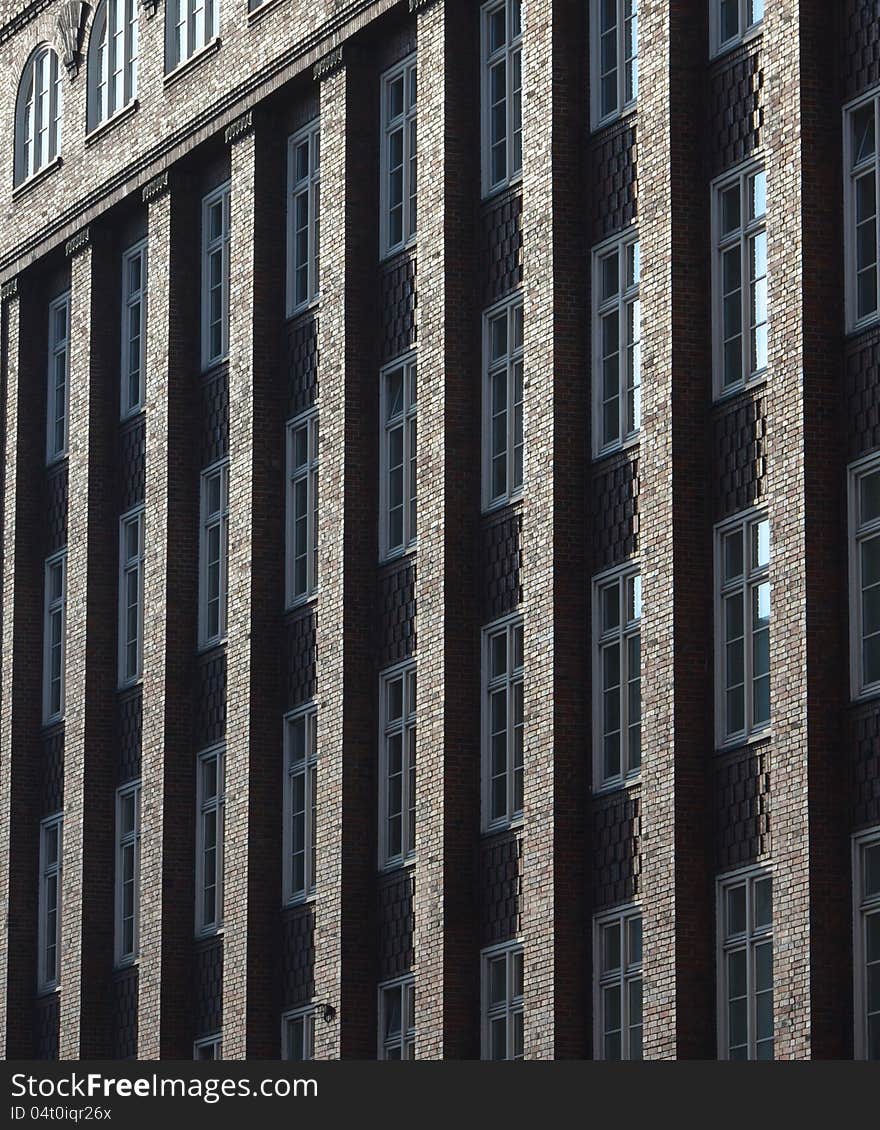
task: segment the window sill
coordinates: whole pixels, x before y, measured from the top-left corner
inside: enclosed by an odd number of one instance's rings
[[[115,962],[113,968],[113,973],[123,973],[139,966],[139,955],[129,958],[121,959]]]
[[[519,814],[508,821],[483,827],[481,830],[481,835],[486,838],[508,832],[514,832],[524,829],[525,825],[525,818],[523,814]]]
[[[320,294],[317,294],[306,303],[302,303],[287,311],[285,320],[289,322],[294,320],[312,311],[318,307],[320,302]]]
[[[120,414],[119,422],[122,425],[130,424],[145,413],[146,404],[140,404],[126,412]]]
[[[623,441],[594,452],[592,458],[592,463],[597,463],[601,461],[626,452],[638,447],[640,443],[641,435],[640,431],[634,434]]]
[[[612,127],[637,116],[638,102],[635,100],[630,103],[626,104],[621,110],[596,121],[591,124],[591,134],[596,135]]]
[[[388,876],[396,872],[412,870],[415,866],[416,862],[416,855],[413,853],[404,858],[396,857],[392,860],[379,864],[378,870],[379,876]]]
[[[876,328],[880,323],[880,309],[874,313],[865,316],[861,319],[847,326],[846,333],[846,337],[853,337],[864,333],[869,330]]]
[[[130,680],[118,682],[116,689],[118,694],[122,694],[133,691],[142,686],[144,681],[143,675],[141,675]]]
[[[616,778],[612,781],[598,785],[594,785],[592,789],[592,795],[595,797],[600,797],[641,785],[641,770],[622,778]]]
[[[139,108],[139,101],[135,99],[106,119],[95,126],[85,137],[84,146],[88,148],[99,140],[116,126],[132,117]]]
[[[38,987],[36,994],[38,998],[47,998],[51,996],[60,994],[60,983],[56,983],[50,986]]]
[[[417,550],[418,540],[414,539],[413,541],[402,547],[393,550],[380,557],[378,564],[380,568],[391,565],[412,554]]]
[[[310,604],[317,602],[318,593],[317,589],[310,593],[297,598],[292,601],[285,601],[284,614],[290,614],[299,611]]]
[[[209,942],[218,938],[222,938],[224,934],[224,927],[222,924],[215,927],[207,927],[200,931],[196,931],[193,936],[195,942]]]
[[[713,63],[721,59],[738,48],[747,46],[763,36],[763,19],[761,22],[741,35],[720,45],[710,52],[709,61]]]
[[[202,61],[218,52],[222,44],[220,37],[215,37],[185,60],[179,63],[169,72],[164,76],[163,83],[164,88],[167,89],[173,85],[180,79],[184,77],[197,67]]]
[[[285,0],[261,0],[263,1],[249,11],[247,17],[249,26],[253,26],[261,20],[263,16],[281,6]]]
[[[306,895],[294,896],[283,901],[282,904],[282,910],[292,910],[304,906],[317,903],[317,890]]]
[[[210,641],[200,642],[196,650],[196,656],[200,657],[226,646],[228,637],[226,635]]]
[[[510,178],[490,188],[484,189],[481,196],[481,203],[485,203],[508,190],[512,189],[522,184],[522,172],[520,171]]]
[[[872,684],[851,696],[851,704],[855,706],[862,705],[868,702],[880,699],[880,684]]]
[[[417,236],[414,232],[406,241],[398,243],[392,246],[382,249],[379,258],[379,263],[383,265],[390,260],[415,248],[417,240]]]
[[[524,493],[521,489],[514,493],[486,504],[482,508],[482,513],[485,517],[498,511],[522,501]]]
[[[13,203],[32,189],[64,165],[60,153],[58,156],[13,188],[12,195]]]
[[[713,403],[716,405],[724,404],[742,394],[767,385],[769,370],[764,368],[760,373],[746,381],[731,388],[716,393]]]
[[[769,725],[748,735],[739,735],[716,744],[715,754],[722,755],[770,740],[771,736],[771,726]]]

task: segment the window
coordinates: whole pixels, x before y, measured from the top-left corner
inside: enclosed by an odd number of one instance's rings
[[[119,626],[118,630],[119,662],[119,686],[129,685],[141,678],[143,671],[143,614],[144,592],[144,513],[141,509],[120,519],[119,580]]]
[[[318,553],[318,417],[314,410],[295,418],[287,426],[286,603],[288,607],[312,597],[317,589]]]
[[[716,734],[719,746],[743,741],[766,730],[770,720],[770,652],[769,629],[771,592],[769,579],[770,529],[767,515],[748,513],[716,528],[715,567],[717,581],[716,612]]]
[[[616,118],[621,111],[635,103],[638,92],[638,0],[591,0],[591,27],[592,121],[594,129]]]
[[[317,709],[311,704],[288,716],[284,724],[285,781],[284,786],[284,844],[283,891],[285,903],[301,900],[315,893],[316,887],[318,750],[317,745]]]
[[[483,827],[485,831],[507,826],[523,813],[523,624],[520,616],[483,630]]]
[[[401,979],[383,984],[379,986],[379,1025],[378,1058],[382,1060],[413,1060],[415,1048],[414,982],[412,975]]]
[[[639,298],[640,254],[638,236],[632,233],[616,238],[595,251],[593,257],[593,449],[596,456],[604,455],[635,437],[640,427],[641,387],[640,364],[640,303]]]
[[[43,45],[35,50],[25,66],[19,85],[16,106],[16,131],[14,182],[17,185],[47,166],[59,156],[61,148],[63,105],[63,89],[56,51],[51,46]]]
[[[416,60],[414,55],[382,77],[381,234],[382,257],[387,256],[403,247],[413,239],[416,233],[417,151],[416,119],[417,93]]]
[[[716,397],[735,391],[764,376],[767,366],[768,335],[766,209],[766,179],[763,170],[753,167],[715,184],[713,192],[713,348]]]
[[[62,837],[63,815],[57,814],[42,821],[40,827],[40,873],[38,939],[38,992],[48,992],[58,987],[60,971],[60,943],[62,852]]]
[[[482,1011],[483,1015],[482,1056],[483,1060],[515,1060],[524,1058],[523,1023],[523,947],[516,943],[484,951],[482,959]]]
[[[878,232],[878,203],[880,196],[880,160],[876,138],[880,135],[880,95],[875,93],[845,112],[844,133],[845,175],[846,287],[847,327],[851,332],[876,319],[880,313],[878,298],[878,262],[880,258],[880,236]]]
[[[640,909],[628,906],[596,919],[594,925],[595,995],[594,1013],[596,1026],[594,1045],[595,1058],[607,1060],[642,1060],[642,921]]]
[[[201,478],[201,511],[199,641],[200,647],[205,648],[220,642],[226,636],[228,578],[228,462],[225,461],[203,472]]]
[[[416,362],[414,358],[397,362],[383,371],[381,379],[381,415],[383,429],[380,454],[380,555],[384,559],[406,551],[414,545],[416,538],[417,448],[417,375]]]
[[[69,341],[70,297],[69,293],[53,301],[49,308],[49,332],[47,390],[47,464],[67,455],[68,437],[69,371]]]
[[[851,466],[849,472],[849,519],[850,541],[849,560],[851,687],[853,699],[875,694],[880,690],[880,457],[874,455]]]
[[[282,1060],[304,1061],[314,1059],[314,1023],[315,1015],[314,1006],[310,1005],[287,1013],[282,1018]]]
[[[138,413],[144,406],[145,396],[146,344],[146,291],[147,245],[145,240],[129,249],[123,256],[122,277],[121,378],[120,414],[123,419]]]
[[[773,1060],[774,1056],[772,918],[772,879],[766,872],[753,871],[718,882],[717,927],[719,952],[717,965],[718,973],[719,1059]]]
[[[505,504],[521,492],[523,484],[524,444],[523,421],[523,302],[519,296],[484,315],[483,468],[483,493],[484,509]]]
[[[133,100],[137,93],[138,37],[138,0],[105,0],[98,7],[91,29],[88,58],[88,129],[91,130],[112,116]]]
[[[202,228],[202,369],[206,369],[227,356],[229,345],[229,274],[230,252],[230,190],[228,183],[206,196],[203,202]]]
[[[627,567],[593,581],[594,679],[594,781],[597,788],[617,786],[638,773],[641,766],[641,695],[640,662],[641,578],[637,567]]]
[[[382,674],[380,681],[380,715],[381,721],[380,744],[380,826],[379,830],[380,866],[387,867],[399,865],[414,855],[416,811],[415,805],[416,723],[416,670],[414,662]]]
[[[196,934],[207,934],[215,931],[223,925],[223,868],[225,756],[222,750],[215,749],[202,753],[197,761],[196,909]]]
[[[855,1017],[855,1058],[875,1061],[880,1060],[880,828],[854,839],[854,895],[855,917],[854,929]]]
[[[316,301],[319,295],[320,149],[320,132],[318,123],[314,122],[289,139],[287,176],[288,190],[287,213],[287,316],[292,316]]]
[[[139,950],[139,892],[140,870],[140,812],[141,790],[140,781],[118,789],[116,796],[116,865],[115,888],[115,959],[117,966],[137,960]]]
[[[166,70],[170,71],[211,42],[219,33],[219,0],[169,0],[166,12]]]
[[[208,1061],[215,1060],[220,1060],[222,1057],[222,1050],[221,1035],[217,1033],[196,1040],[194,1044],[193,1059],[197,1061],[202,1060]]]
[[[715,55],[731,48],[762,22],[764,13],[764,0],[710,0],[710,28],[711,54]]]
[[[496,0],[482,6],[482,91],[483,111],[482,138],[483,196],[505,187],[522,173],[521,57],[522,32],[520,0]]]
[[[58,720],[63,716],[65,703],[66,571],[66,549],[46,560],[44,576],[43,723],[48,724]]]

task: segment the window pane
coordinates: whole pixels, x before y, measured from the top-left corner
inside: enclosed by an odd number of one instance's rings
[[[621,926],[616,922],[602,927],[602,969],[603,973],[619,969],[621,965]]]
[[[854,165],[858,165],[863,161],[871,159],[875,155],[876,149],[874,102],[873,101],[854,112],[852,116],[852,148]]]
[[[772,880],[767,878],[756,881],[754,885],[754,925],[756,929],[770,926],[772,922]]]
[[[641,963],[642,959],[642,921],[641,916],[637,916],[630,919],[628,923],[629,944],[628,955],[628,961],[630,965],[635,965]]]
[[[489,999],[490,1005],[497,1005],[505,1002],[507,998],[506,987],[506,957],[500,957],[491,960],[489,964]]]
[[[880,843],[865,848],[863,856],[864,892],[865,897],[880,895]]]
[[[729,888],[727,892],[727,900],[726,937],[732,937],[744,933],[746,929],[746,884],[741,884],[734,887]]]

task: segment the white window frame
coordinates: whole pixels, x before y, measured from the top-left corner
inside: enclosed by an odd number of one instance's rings
[[[387,258],[414,242],[417,229],[417,140],[416,136],[417,92],[416,53],[414,53],[383,74],[380,83],[381,97],[380,222],[381,247],[380,258]],[[392,240],[391,225],[392,193],[391,188],[391,147],[393,136],[401,134],[401,162],[400,171],[401,199],[398,206],[401,210],[401,237]],[[389,91],[398,80],[402,80],[403,101],[401,111],[392,118],[389,114]]]
[[[638,442],[641,418],[641,329],[639,289],[640,283],[640,243],[637,229],[632,228],[595,246],[592,255],[592,433],[594,458],[599,458]],[[602,327],[606,318],[613,314],[617,316],[618,334],[616,396],[618,424],[616,435],[610,439],[604,439],[604,365]],[[607,299],[602,298],[602,279],[604,264],[613,257],[617,260],[617,292]],[[632,396],[632,427],[627,426],[629,392]],[[628,282],[629,261],[632,257],[633,283]],[[629,333],[629,317],[632,309],[632,334]]]
[[[49,308],[46,416],[46,464],[50,465],[66,457],[68,452],[69,434],[70,360],[70,291],[51,301]],[[56,334],[58,312],[64,310],[65,332],[63,336]],[[59,396],[58,371],[59,360],[64,367],[64,383]],[[56,441],[56,426],[60,421],[64,439],[60,447]],[[59,413],[59,399],[64,399]]]
[[[417,364],[415,353],[410,353],[385,366],[380,373],[380,520],[379,524],[380,560],[387,561],[412,550],[416,544],[417,532]],[[401,517],[402,537],[392,541],[391,523],[391,472],[398,472],[401,482]],[[402,370],[402,410],[389,417],[389,383],[391,378]],[[391,467],[391,447],[392,433],[402,431],[401,450],[401,463]]]
[[[629,641],[638,637],[641,656],[641,574],[638,562],[629,562],[594,577],[592,587],[593,659],[593,771],[594,791],[615,789],[638,778],[641,772],[641,741],[639,745],[638,761],[634,763],[634,752],[631,747],[630,727],[634,724],[630,718],[629,687],[638,681],[639,705],[639,736],[641,740],[641,666],[634,676],[629,663]],[[619,677],[618,690],[620,771],[615,774],[605,776],[604,738],[604,701],[603,654],[608,647],[615,644],[619,647]],[[602,596],[605,590],[613,586],[617,588],[619,623],[615,628],[602,632]],[[627,619],[629,583],[632,582],[634,617]]]
[[[97,9],[90,32],[88,62],[87,130],[90,132],[132,103],[137,93],[139,21],[139,0],[102,0]]]
[[[774,884],[775,879],[772,867],[747,867],[718,877],[716,881],[716,978],[717,1000],[717,1037],[718,1059],[729,1060],[728,967],[726,957],[731,952],[745,950],[747,957],[746,997],[747,1001],[747,1059],[756,1060],[756,967],[755,951],[758,946],[770,942],[772,959]],[[726,938],[727,908],[727,894],[730,889],[746,885],[746,931],[730,939]],[[771,881],[771,920],[769,926],[756,927],[754,909],[754,885],[763,880]],[[771,971],[774,978],[771,991],[775,989],[775,974]]]
[[[170,0],[166,8],[165,23],[166,58],[166,74],[171,72],[198,52],[207,47],[219,36],[219,18],[220,0]]]
[[[61,949],[61,913],[63,857],[63,813],[55,813],[40,822],[37,963],[37,991],[42,994],[54,991],[58,988],[60,981]],[[55,834],[57,829],[56,858],[52,863],[47,858],[47,835]],[[47,976],[46,961],[49,951],[54,948],[54,975]],[[48,889],[50,881],[54,881],[55,899],[52,907]],[[54,930],[50,924],[50,916],[54,912]]]
[[[875,85],[870,92],[845,106],[843,110],[843,123],[845,254],[845,287],[846,329],[848,333],[854,333],[880,320],[880,89]],[[856,252],[857,235],[856,224],[856,181],[871,171],[874,178],[874,246],[875,304],[874,309],[860,316],[858,310],[857,265]],[[872,105],[874,114],[874,153],[872,158],[859,163],[858,169],[854,169],[853,121],[856,113]]]
[[[620,993],[620,1027],[621,1054],[618,1058],[622,1060],[643,1059],[641,1040],[637,1055],[633,1055],[631,1030],[636,1027],[643,1029],[642,972],[642,906],[638,903],[630,903],[596,915],[593,920],[594,990],[594,1060],[607,1059],[605,1048],[605,991],[617,987]],[[603,971],[603,940],[605,929],[616,925],[619,929],[621,959],[620,966],[610,971]],[[639,923],[639,957],[634,961],[629,951],[631,936],[631,925],[637,919]],[[639,995],[639,1026],[631,1023],[630,1007],[633,997],[633,987],[637,982]]]
[[[854,1003],[854,1058],[860,1060],[868,1059],[869,1047],[867,1026],[868,1021],[866,931],[868,918],[880,915],[880,892],[869,896],[864,893],[865,875],[864,856],[868,848],[880,849],[880,826],[852,836],[853,913],[854,965],[853,999]]]
[[[287,248],[286,311],[288,319],[318,302],[320,293],[320,124],[317,118],[288,138],[287,157]],[[301,199],[305,200],[305,221],[306,250],[304,263],[297,257],[297,207]],[[296,178],[296,155],[302,145],[307,146],[307,173],[302,177]],[[297,300],[296,289],[297,272],[304,266],[307,273],[306,295]]]
[[[62,73],[57,53],[53,47],[44,43],[33,51],[24,67],[19,83],[16,104],[14,159],[14,187],[18,186],[57,160],[61,152],[64,94]]]
[[[755,323],[755,327],[763,327],[768,338],[771,320],[767,293],[769,285],[769,264],[765,262],[765,274],[752,281],[749,249],[752,238],[763,234],[766,260],[767,218],[766,204],[767,196],[765,165],[762,160],[751,160],[711,182],[712,262],[712,309],[713,389],[715,399],[720,400],[743,391],[766,380],[769,372],[769,354],[766,363],[752,372],[751,359],[752,341],[751,302],[753,284],[764,293],[765,321]],[[724,384],[723,255],[739,247],[740,279],[740,379]],[[721,235],[721,199],[724,192],[739,185],[740,224],[733,234]],[[748,181],[758,175],[764,176],[765,212],[752,220],[748,219]]]
[[[116,835],[114,933],[114,958],[116,967],[133,964],[139,957],[140,865],[141,835],[141,781],[137,780],[120,787],[116,793],[116,808],[115,821]],[[132,861],[132,944],[129,948],[124,944],[125,922],[125,861],[129,853]],[[122,825],[124,806],[129,797],[133,798],[133,827],[129,830],[123,830]]]
[[[520,0],[492,0],[481,7],[481,137],[482,195],[484,199],[501,191],[522,178],[522,21]],[[493,181],[491,175],[490,114],[490,77],[492,69],[502,61],[505,67],[505,176]],[[505,9],[505,42],[489,54],[489,18],[501,8]],[[510,35],[515,12],[520,17],[519,32],[514,36]],[[516,133],[519,133],[519,165],[515,168],[517,157]],[[519,68],[520,86],[515,86],[515,72]]]
[[[231,218],[230,208],[231,194],[229,180],[204,197],[202,203],[201,270],[201,363],[203,373],[228,358],[229,344]],[[213,256],[219,252],[222,276],[220,284],[220,302],[221,347],[219,352],[212,352],[210,338],[211,318],[210,264]],[[222,230],[218,236],[210,238],[208,225],[211,209],[219,202],[222,208]]]
[[[417,716],[416,711],[416,661],[410,660],[380,672],[379,716],[380,720],[379,741],[379,823],[378,836],[380,869],[393,869],[411,861],[415,856],[415,779]],[[389,744],[393,737],[401,737],[401,765],[400,850],[392,853],[388,835],[390,776]],[[390,718],[388,702],[391,686],[399,682],[401,687],[402,714],[396,718]]]
[[[750,532],[754,526],[770,520],[767,509],[754,507],[737,514],[714,527],[715,714],[716,726],[716,749],[721,750],[761,739],[769,733],[772,723],[772,703],[767,721],[754,722],[754,655],[753,644],[754,632],[750,614],[752,592],[765,583],[769,584],[769,573],[773,550],[772,528],[768,527],[768,565],[752,567],[750,556]],[[738,591],[743,594],[743,711],[744,727],[735,731],[729,729],[727,718],[726,646],[727,642],[724,613],[724,599]],[[725,536],[741,530],[743,550],[743,573],[735,580],[725,583],[723,577]],[[770,587],[770,615],[768,627],[768,648],[772,647],[773,591]],[[772,663],[771,655],[767,677],[769,682]]]
[[[228,605],[228,542],[229,520],[229,459],[225,458],[202,471],[200,479],[199,598],[199,648],[203,650],[216,646],[226,638]],[[219,602],[218,631],[209,633],[208,610],[209,599],[208,586],[208,535],[215,527],[219,527],[218,598]],[[219,475],[221,492],[220,509],[208,512],[208,499],[209,483]]]
[[[285,715],[283,726],[283,865],[282,874],[283,900],[285,905],[293,905],[304,902],[314,897],[317,889],[317,838],[319,755],[317,744],[317,705],[312,701]],[[303,885],[295,885],[293,869],[293,824],[294,814],[293,793],[295,781],[302,777],[303,863]],[[292,726],[303,724],[305,756],[292,762]]]
[[[140,505],[120,518],[119,529],[118,614],[118,683],[120,687],[130,686],[141,680],[143,673],[144,608],[145,516],[144,506]],[[127,581],[131,574],[135,575],[137,587],[136,622],[136,635],[133,642],[128,638],[128,604]],[[131,526],[137,526],[138,552],[130,557],[127,552],[127,533]],[[134,671],[130,671],[128,665],[128,648],[131,641],[135,644],[136,660]]]
[[[122,259],[122,307],[120,377],[120,419],[127,419],[139,413],[145,406],[147,319],[147,240],[143,239],[124,252]],[[131,286],[131,266],[139,261],[140,284],[137,288]],[[134,379],[137,383],[137,397],[131,397],[131,387]],[[132,367],[133,354],[136,358],[137,368]]]
[[[481,816],[482,831],[489,832],[505,829],[523,820],[523,807],[516,805],[516,773],[520,773],[524,794],[525,772],[524,761],[525,723],[523,714],[520,754],[524,764],[518,769],[516,762],[516,699],[518,686],[521,702],[524,695],[524,664],[516,664],[516,632],[524,633],[524,617],[518,613],[497,620],[482,629],[481,762],[482,793]],[[505,769],[506,811],[502,816],[491,817],[492,784],[491,709],[492,695],[500,690],[505,690]],[[492,639],[504,634],[506,642],[506,671],[504,676],[490,678],[491,647]]]
[[[288,421],[286,428],[286,494],[285,535],[285,605],[288,610],[312,599],[318,591],[318,514],[320,430],[317,409],[311,409]],[[298,586],[297,579],[296,530],[303,522],[307,547],[305,555],[305,587]],[[306,438],[306,461],[297,465],[295,447],[297,434],[304,430]],[[302,515],[296,501],[299,486],[304,480],[306,484],[306,515]]]
[[[314,1004],[310,1004],[285,1012],[281,1018],[281,1032],[282,1060],[300,1061],[304,1062],[314,1060],[314,1030],[316,1011]],[[301,1022],[303,1026],[303,1043],[310,1054],[303,1056],[301,1060],[297,1060],[291,1054],[290,1025]]]
[[[378,1007],[377,1060],[414,1060],[416,1031],[415,1024],[415,980],[412,973],[380,983],[378,987]],[[389,999],[392,994],[398,994],[400,1002],[400,1030],[390,1035],[385,1032],[387,1019]],[[390,1054],[396,1050],[398,1054]]]
[[[590,0],[590,25],[591,123],[594,130],[614,121],[636,105],[638,94],[638,0],[614,0],[616,6],[615,47],[616,99],[614,109],[602,113],[601,62],[602,36],[600,26],[600,16],[602,0]],[[635,25],[635,53],[627,57],[627,23]],[[632,96],[627,98],[627,65],[632,62]],[[634,10],[627,17],[627,6],[630,2]]]
[[[710,0],[709,24],[710,38],[710,57],[715,57],[727,52],[760,32],[762,28],[765,0],[730,0],[733,4],[738,6],[737,33],[721,41],[721,5],[724,0]],[[760,6],[760,16],[753,18],[754,7]]]
[[[491,1060],[491,1025],[493,1020],[504,1018],[505,1022],[505,1046],[508,1053],[503,1059],[523,1059],[525,1056],[510,1056],[510,1048],[515,1047],[516,1017],[524,1017],[524,994],[515,993],[515,956],[519,956],[522,966],[524,980],[524,947],[520,938],[481,950],[481,1060]],[[505,959],[506,996],[503,1002],[493,1006],[490,1001],[489,968],[493,961],[501,957]]]
[[[524,398],[525,378],[524,336],[524,305],[522,293],[517,292],[483,312],[482,337],[483,358],[482,403],[482,499],[484,512],[499,508],[521,497],[524,491],[525,469],[525,442]],[[493,489],[492,474],[494,458],[493,433],[492,377],[502,373],[506,375],[505,408],[505,488],[497,494]],[[492,361],[491,327],[500,319],[506,319],[507,351]],[[521,450],[520,482],[516,482],[518,446]],[[516,345],[517,325],[521,328],[522,341]],[[517,368],[522,372],[521,385],[518,389]]]
[[[215,934],[223,928],[225,800],[225,746],[219,745],[200,752],[196,760],[196,850],[195,933],[197,937]],[[205,859],[206,847],[204,829],[204,817],[211,812],[216,814],[214,883],[215,889],[214,917],[208,921],[204,912],[206,878]],[[216,769],[217,793],[210,797],[204,797],[203,767],[205,763],[216,759]]]
[[[222,1034],[218,1032],[196,1039],[193,1044],[193,1061],[206,1060],[220,1060],[222,1057]],[[204,1051],[210,1051],[211,1054],[200,1054]]]
[[[49,725],[63,718],[65,713],[66,649],[67,548],[47,557],[44,567],[43,622],[43,725]],[[51,660],[54,645],[50,633],[50,628],[56,615],[60,616],[60,670],[59,674],[60,686],[59,691],[60,709],[53,709],[52,696]],[[51,572],[60,565],[61,571],[61,592],[58,598],[50,599],[49,580]]]

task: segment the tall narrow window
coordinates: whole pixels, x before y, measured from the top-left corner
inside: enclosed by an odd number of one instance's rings
[[[129,249],[123,256],[122,275],[121,377],[120,411],[123,419],[139,412],[144,406],[145,396],[146,342],[146,289],[147,245],[145,240]]]
[[[66,549],[46,560],[44,578],[43,684],[43,723],[48,724],[58,720],[63,716],[65,703],[65,646],[66,624]]]
[[[316,411],[309,411],[289,422],[287,426],[286,599],[287,608],[311,597],[317,591],[318,553],[318,418]]]
[[[854,871],[853,882],[855,917],[854,928],[855,1020],[855,1058],[880,1061],[880,827],[854,839]]]
[[[88,129],[92,130],[131,102],[137,95],[138,28],[139,0],[104,0],[98,7],[91,30],[88,57]]]
[[[287,1013],[282,1018],[282,1059],[296,1061],[314,1060],[314,1028],[315,1012],[313,1004]]]
[[[718,975],[719,1059],[773,1060],[774,1055],[772,918],[772,880],[766,872],[755,871],[718,882],[717,930],[719,949],[717,965]]]
[[[519,494],[523,486],[524,446],[523,411],[524,358],[523,351],[523,305],[521,297],[517,297],[484,315],[483,464],[483,497],[484,509],[506,503]]]
[[[59,156],[61,148],[63,105],[63,90],[57,55],[54,48],[44,45],[36,49],[26,64],[20,81],[16,105],[16,129],[14,181],[17,185],[47,166]]]
[[[489,830],[505,827],[523,811],[523,725],[523,624],[520,616],[485,629],[483,633],[483,828]]]
[[[166,9],[166,71],[170,71],[207,45],[219,35],[219,0],[170,0]]]
[[[730,49],[741,41],[743,37],[760,25],[763,19],[765,0],[710,0],[710,29],[711,53],[714,55]]]
[[[221,641],[226,634],[228,577],[228,528],[229,520],[228,497],[228,462],[225,461],[201,473],[201,508],[199,642],[203,649]]]
[[[69,293],[53,301],[49,309],[48,369],[47,378],[47,462],[50,463],[67,455],[68,437],[70,297]]]
[[[58,814],[44,820],[40,826],[40,878],[38,932],[38,992],[49,992],[58,986],[60,974],[60,937],[62,850],[62,815]]]
[[[594,1045],[596,1058],[608,1060],[642,1060],[642,918],[639,908],[627,907],[597,918],[594,929],[595,1001],[596,1036]]]
[[[287,173],[288,192],[287,209],[287,316],[292,316],[310,305],[319,296],[320,178],[320,129],[316,120],[289,139]]]
[[[119,788],[116,799],[116,863],[115,892],[115,960],[118,966],[137,960],[139,951],[139,893],[140,871],[140,806],[141,790],[140,781]]]
[[[524,982],[523,969],[523,948],[519,943],[514,943],[482,952],[482,1008],[483,1016],[482,1059],[487,1060],[520,1060],[524,1058],[523,1005]]]
[[[594,658],[594,781],[597,788],[619,785],[639,772],[641,765],[641,696],[640,663],[641,581],[637,566],[629,566],[594,581],[593,626],[595,643]]]
[[[385,559],[406,551],[414,545],[416,537],[417,435],[417,381],[416,362],[414,358],[395,363],[383,371],[381,379],[381,401],[382,431],[380,457],[380,556]]]
[[[207,369],[227,356],[229,345],[229,279],[230,257],[230,190],[228,182],[204,198],[202,212],[202,369]]]
[[[416,61],[414,55],[383,76],[381,85],[382,95],[381,232],[383,257],[389,255],[409,243],[416,234],[417,150],[416,120],[417,90]]]
[[[716,397],[739,389],[764,376],[768,362],[767,256],[766,219],[766,178],[763,169],[752,167],[714,185],[713,208],[714,252],[713,262],[714,312],[713,346]]]
[[[416,671],[414,662],[382,674],[380,683],[381,689],[380,713],[381,721],[380,746],[380,866],[386,867],[398,865],[412,857],[415,851],[415,818],[416,694]]]
[[[415,1047],[414,984],[414,978],[410,975],[395,981],[379,985],[379,1033],[378,1056],[379,1060],[413,1060]]]
[[[285,718],[284,729],[285,782],[283,848],[284,852],[283,891],[285,902],[303,900],[316,891],[318,750],[317,745],[317,711],[315,705],[310,705]]]
[[[144,515],[141,509],[120,519],[119,580],[119,622],[118,632],[119,654],[119,682],[121,686],[129,685],[139,679],[143,672],[143,606],[144,584]]]
[[[769,578],[770,540],[769,520],[765,515],[752,513],[735,519],[716,528],[716,564],[717,592],[716,619],[716,701],[717,739],[719,746],[736,743],[766,730],[770,721],[770,650],[769,629],[771,594]]]
[[[193,1059],[197,1061],[207,1061],[220,1060],[222,1057],[222,1039],[220,1033],[217,1033],[201,1038],[195,1041],[193,1047]]]
[[[592,123],[595,128],[613,120],[625,109],[635,104],[638,92],[638,0],[591,0],[591,73],[593,77],[592,90]]]
[[[197,934],[213,933],[222,926],[223,914],[224,823],[225,757],[221,748],[202,752],[197,761],[196,903],[195,922]]]
[[[878,222],[878,205],[880,201],[880,157],[877,140],[880,135],[880,95],[875,93],[845,112],[844,140],[846,199],[845,215],[846,237],[846,287],[847,329],[853,331],[875,320],[880,312],[878,297],[878,262],[880,258],[880,226]]]
[[[849,467],[849,538],[850,652],[851,689],[853,698],[869,696],[880,692],[880,456],[873,455]]]
[[[640,427],[641,387],[640,362],[640,306],[639,295],[640,257],[638,236],[633,233],[615,239],[595,251],[593,257],[593,449],[596,456],[603,455],[635,437]]]
[[[493,0],[482,7],[482,136],[483,196],[504,187],[522,173],[521,53],[522,45],[521,0]]]

